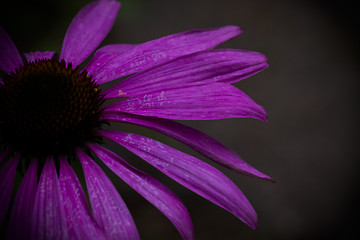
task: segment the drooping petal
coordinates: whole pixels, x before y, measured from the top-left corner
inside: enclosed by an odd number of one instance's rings
[[[256,213],[249,202],[243,194],[230,179],[229,179],[217,169],[194,157],[174,149],[154,140],[139,135],[109,130],[102,130],[101,133],[102,136],[118,143],[143,159],[153,166],[179,183],[203,197],[223,208],[229,211],[252,228],[256,228],[257,222],[257,217]]]
[[[68,239],[67,223],[66,216],[64,209],[62,197],[58,178],[55,167],[54,161],[52,157],[48,157],[43,167],[39,182],[35,198],[32,220],[32,230],[30,238],[34,240],[51,239]]]
[[[108,239],[127,239],[131,240],[136,239],[140,239],[135,225],[128,209],[117,191],[109,179],[97,164],[85,153],[79,149],[77,149],[77,155],[79,158],[83,168],[92,209],[94,214],[94,216],[100,226],[104,229]]]
[[[175,226],[185,240],[189,239],[193,239],[193,226],[189,215],[185,207],[179,199],[167,188],[165,186],[149,175],[136,169],[130,165],[128,163],[112,152],[98,145],[92,144],[87,145],[108,167],[124,181],[162,212]]]
[[[4,151],[0,153],[0,163],[9,156],[12,150],[9,148]]]
[[[194,30],[167,36],[138,45],[131,50],[121,54],[110,52],[105,52],[102,54],[96,54],[90,62],[85,68],[88,72],[89,75],[93,75],[98,84],[104,83],[124,76],[148,69],[179,57],[211,48],[240,34],[241,30],[235,26],[227,26],[221,28]]]
[[[52,59],[57,53],[54,51],[38,51],[34,52],[24,53],[25,57],[28,62],[35,62],[37,60],[48,59]]]
[[[151,86],[149,86],[149,93],[142,95],[125,99],[111,104],[105,107],[105,112],[123,112],[146,116],[151,116],[161,118],[184,120],[208,120],[232,118],[252,118],[266,121],[266,113],[263,107],[257,104],[249,97],[244,93],[235,87],[229,84],[219,83],[212,84],[154,92],[151,92]]]
[[[8,34],[4,30],[0,25],[0,69],[8,74],[9,74],[16,71],[14,70],[18,68],[23,64],[23,62],[19,53],[15,45]]]
[[[113,97],[124,96],[128,97],[155,91],[172,89],[173,88],[181,88],[218,82],[229,83],[237,82],[254,74],[262,70],[267,67],[266,58],[263,54],[255,52],[241,50],[219,49],[214,50],[209,50],[188,55],[144,72],[139,73],[128,78],[111,88],[105,91],[106,98]]]
[[[97,223],[92,215],[83,190],[77,177],[65,158],[61,157],[60,160],[60,175],[59,180],[62,196],[64,208],[66,214],[67,224],[68,224],[66,228],[68,229],[70,239],[106,239],[104,234]]]
[[[31,232],[31,226],[35,197],[37,189],[37,167],[38,169],[37,159],[32,159],[16,195],[12,209],[8,230],[7,239],[26,239],[30,236]]]
[[[96,51],[94,55],[97,56],[104,53],[115,53],[122,54],[131,50],[138,45],[134,44],[111,44],[100,48]]]
[[[18,154],[8,161],[0,170],[0,204],[1,208],[0,215],[0,226],[2,226],[9,206],[13,188],[17,166],[20,158],[20,155]]]
[[[165,119],[141,116],[123,113],[106,113],[103,118],[112,121],[118,121],[131,123],[149,128],[173,138],[187,145],[201,154],[221,165],[247,176],[251,176],[274,181],[272,178],[260,172],[251,166],[237,155],[237,154],[222,144],[211,137],[195,129],[177,122]]]
[[[61,52],[60,58],[65,60],[66,62],[71,63],[73,67],[75,67],[88,57],[98,46],[106,36],[110,30],[113,24],[120,6],[119,2],[112,0],[99,0],[91,3],[86,6],[75,16],[70,25],[65,36]]]

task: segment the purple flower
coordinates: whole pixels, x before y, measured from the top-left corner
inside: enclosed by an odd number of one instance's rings
[[[137,169],[103,146],[103,139],[114,141],[140,157],[177,182],[212,202],[229,211],[252,228],[256,228],[257,216],[249,202],[238,188],[223,174],[215,168],[194,157],[147,137],[125,132],[105,129],[104,125],[113,122],[124,122],[149,128],[169,136],[187,145],[213,161],[241,174],[271,180],[271,178],[253,168],[225,146],[201,132],[169,119],[182,120],[207,120],[244,117],[266,120],[265,110],[232,84],[267,68],[266,57],[258,52],[229,49],[213,49],[218,45],[240,34],[241,30],[234,26],[190,31],[171,35],[138,45],[121,44],[107,45],[97,50],[87,65],[82,70],[78,66],[94,51],[109,32],[120,7],[120,3],[112,0],[98,0],[84,7],[74,18],[66,33],[59,59],[56,53],[51,51],[20,54],[7,33],[0,27],[0,69],[5,73],[0,80],[0,207],[0,225],[7,228],[7,239],[138,239],[139,235],[130,213],[115,187],[97,163],[96,156],[119,177],[163,213],[174,225],[184,239],[193,239],[193,229],[189,214],[179,198],[153,177]],[[76,161],[81,163],[85,179],[90,206],[72,166]],[[11,198],[17,173],[23,177],[12,204]],[[129,76],[107,90],[101,90],[98,85]]]

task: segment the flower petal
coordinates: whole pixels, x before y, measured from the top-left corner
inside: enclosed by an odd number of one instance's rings
[[[252,118],[266,121],[266,113],[263,107],[257,104],[249,97],[244,93],[235,87],[229,84],[219,83],[212,84],[154,92],[121,100],[105,107],[105,112],[123,112],[146,116],[151,116],[161,118],[184,120],[208,120],[232,118]],[[149,91],[152,89],[149,85]]]
[[[0,163],[9,156],[12,150],[9,148],[4,151],[0,153]]]
[[[216,46],[223,42],[228,40],[240,34],[241,30],[235,26],[228,26],[220,28],[195,30],[166,36],[155,40],[140,44],[124,54],[120,54],[112,52],[105,52],[102,54],[96,54],[90,62],[85,68],[88,72],[89,75],[93,75],[98,84],[104,83],[124,76],[149,69],[178,57],[205,50]]]
[[[217,82],[230,83],[236,82],[248,77],[262,70],[267,67],[266,58],[263,54],[255,52],[240,50],[220,49],[204,51],[181,57],[163,65],[154,68],[147,71],[136,74],[122,81],[113,87],[105,91],[106,98],[113,97],[118,97],[120,92],[122,97],[126,93],[125,97],[148,93],[152,91],[165,90],[176,88],[182,88],[191,86],[208,84]]]
[[[19,53],[15,45],[8,34],[5,31],[1,26],[0,28],[0,50],[1,48],[0,55],[0,69],[8,74],[9,74],[16,71],[14,70],[18,68],[23,64],[23,62]]]
[[[51,59],[55,57],[57,53],[54,51],[38,51],[34,52],[24,53],[25,57],[28,62],[34,62],[38,60],[47,59]]]
[[[90,200],[94,215],[95,218],[101,227],[104,229],[108,239],[140,239],[135,225],[128,209],[117,191],[109,179],[97,164],[85,153],[79,149],[77,149],[77,155],[79,158],[83,168]]]
[[[18,154],[11,159],[1,168],[0,173],[0,205],[2,210],[0,212],[0,226],[2,226],[9,206],[13,188],[17,166],[20,158],[20,155]]]
[[[251,205],[241,191],[237,188],[235,184],[217,169],[194,157],[174,149],[154,140],[139,135],[109,130],[102,130],[101,133],[102,136],[118,143],[137,155],[162,172],[174,180],[203,197],[232,213],[233,214],[252,228],[256,229],[257,216]]]
[[[169,120],[128,114],[124,113],[106,113],[104,118],[111,121],[117,121],[126,122],[147,127],[161,133],[173,138],[187,145],[201,154],[219,164],[244,175],[266,179],[271,181],[275,181],[272,178],[260,172],[251,166],[242,159],[234,152],[222,144],[211,137],[195,129],[177,122]]]
[[[165,186],[149,175],[134,168],[114,153],[96,144],[89,144],[88,146],[108,167],[124,181],[162,212],[174,225],[178,230],[184,239],[193,239],[193,226],[189,215],[185,207],[179,199],[168,189]]]
[[[138,45],[134,44],[111,44],[100,48],[95,52],[95,56],[97,56],[104,53],[115,53],[122,54],[131,50]]]
[[[66,215],[64,211],[62,196],[53,158],[52,157],[48,157],[43,167],[43,168],[38,185],[38,188],[36,193],[34,206],[32,220],[32,228],[31,239],[37,240],[48,239],[68,239],[68,233],[66,227]]]
[[[110,30],[115,20],[118,11],[120,7],[120,3],[112,0],[99,0],[91,3],[86,6],[75,16],[66,33],[63,44],[60,58],[65,60],[66,62],[71,63],[73,67],[75,67],[88,57],[98,46],[106,36]]]
[[[12,209],[9,226],[8,230],[7,239],[27,239],[31,233],[31,224],[32,220],[33,210],[37,188],[37,167],[38,169],[37,159],[32,159],[16,195]]]
[[[66,214],[67,224],[67,228],[69,233],[69,237],[75,239],[106,239],[104,234],[95,220],[91,212],[84,193],[79,181],[77,177],[65,158],[61,156],[60,161],[60,175],[59,180],[62,196],[64,208]]]

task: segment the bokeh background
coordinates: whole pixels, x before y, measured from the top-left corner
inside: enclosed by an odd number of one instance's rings
[[[272,183],[235,174],[224,168],[218,167],[239,186],[251,202],[258,213],[259,225],[257,230],[252,230],[229,213],[187,190],[129,153],[114,145],[113,149],[135,166],[156,176],[177,194],[187,206],[194,224],[196,239],[322,239],[328,237],[337,237],[345,239],[358,231],[359,220],[358,191],[359,152],[358,148],[359,124],[358,98],[359,88],[359,24],[356,8],[346,1],[292,0],[185,0],[181,1],[163,0],[124,0],[119,15],[111,32],[102,44],[117,43],[140,43],[170,34],[197,28],[205,28],[229,25],[239,25],[245,32],[241,35],[220,47],[238,48],[262,52],[268,56],[270,67],[261,73],[235,85],[267,109],[270,120],[266,123],[250,119],[233,119],[214,121],[190,121],[185,123],[209,134],[235,151],[256,168],[273,177],[278,182]],[[7,1],[6,5],[2,4],[0,17],[2,26],[9,33],[21,52],[41,50],[59,50],[67,27],[78,10],[90,1],[78,0],[42,1]],[[143,239],[181,239],[176,230],[161,213],[113,175],[109,173],[131,211]],[[124,125],[114,125],[122,130],[140,132],[201,158],[189,148],[157,133]]]

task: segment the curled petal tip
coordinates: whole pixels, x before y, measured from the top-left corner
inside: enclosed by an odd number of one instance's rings
[[[268,181],[272,183],[276,183],[276,180],[275,180],[269,176],[267,176],[261,179]]]

